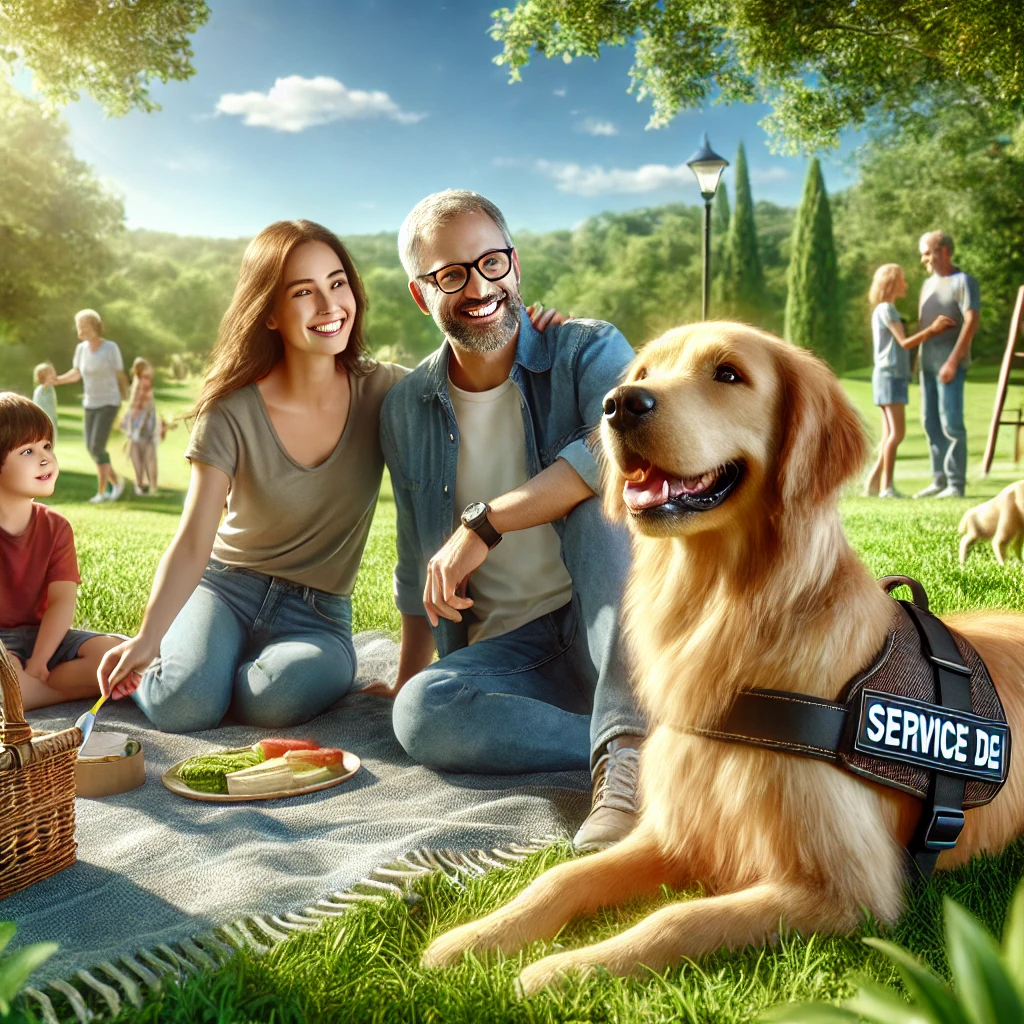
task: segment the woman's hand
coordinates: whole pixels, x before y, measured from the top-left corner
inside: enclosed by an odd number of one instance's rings
[[[572,315],[566,316],[554,308],[546,309],[541,303],[536,303],[527,307],[527,312],[533,326],[537,331],[542,332],[550,326],[558,326],[571,319]]]
[[[137,689],[141,681],[141,673],[159,653],[159,644],[154,644],[140,634],[119,644],[104,654],[97,671],[97,676],[101,693],[116,700],[129,695]]]
[[[929,326],[929,330],[934,336],[951,328],[957,327],[957,323],[951,318],[941,313]]]

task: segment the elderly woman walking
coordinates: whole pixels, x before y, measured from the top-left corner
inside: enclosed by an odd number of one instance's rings
[[[76,347],[73,359],[73,368],[57,377],[55,383],[62,384],[83,381],[84,435],[86,446],[97,467],[98,493],[88,500],[93,503],[116,500],[121,496],[125,485],[124,479],[115,474],[106,445],[122,399],[127,395],[128,385],[120,350],[115,342],[102,338],[102,320],[96,310],[84,309],[75,314],[75,323],[80,342]]]

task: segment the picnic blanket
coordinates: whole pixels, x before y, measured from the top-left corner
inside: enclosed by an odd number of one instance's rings
[[[194,938],[235,922],[254,919],[260,927],[248,931],[264,943],[310,917],[308,909],[329,894],[342,892],[412,850],[499,850],[541,836],[569,835],[587,813],[590,781],[584,771],[510,776],[441,774],[413,763],[392,735],[390,700],[354,692],[312,722],[279,734],[300,736],[355,752],[362,760],[361,770],[347,783],[309,795],[282,800],[228,804],[200,803],[171,793],[160,783],[160,774],[179,760],[197,753],[250,744],[267,732],[237,725],[189,735],[168,735],[155,731],[131,700],[108,702],[97,717],[97,729],[124,732],[143,743],[148,781],[139,789],[117,796],[76,802],[78,862],[70,868],[0,902],[0,919],[17,923],[16,945],[55,939],[61,950],[32,976],[36,988],[104,963],[115,968],[105,976],[108,983],[143,951],[166,950],[158,955],[174,966],[174,954],[196,950]],[[375,679],[393,680],[397,670],[398,645],[382,634],[364,633],[355,638],[359,664],[357,686]],[[35,728],[50,729],[71,725],[89,703],[77,702],[29,714]],[[422,854],[410,864],[430,864],[431,854]]]

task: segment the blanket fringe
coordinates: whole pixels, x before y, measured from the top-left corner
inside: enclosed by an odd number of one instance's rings
[[[69,979],[49,982],[47,992],[29,986],[23,990],[23,997],[34,1002],[45,1024],[61,1024],[62,1019],[87,1024],[117,1017],[125,1000],[137,1008],[144,1004],[147,989],[156,992],[167,977],[179,980],[220,967],[243,948],[262,956],[274,945],[299,933],[316,930],[328,919],[344,916],[355,905],[367,902],[383,903],[397,894],[407,898],[413,881],[436,873],[458,888],[464,888],[464,880],[518,863],[565,837],[548,834],[523,844],[512,844],[502,849],[462,851],[422,848],[408,853],[374,870],[344,892],[330,892],[300,912],[287,912],[281,915],[254,915],[180,941],[175,949],[164,942],[121,958],[120,966],[106,960],[91,970],[79,970]],[[53,1004],[52,992],[59,996],[60,1014]]]

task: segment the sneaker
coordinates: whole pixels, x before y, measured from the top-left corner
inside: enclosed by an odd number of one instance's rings
[[[93,504],[97,504],[102,503],[108,500],[106,492],[99,492],[88,499],[88,503]]]
[[[113,485],[107,497],[107,500],[112,501],[118,500],[124,491],[126,483],[125,479],[123,476],[118,479],[117,483]]]
[[[943,491],[947,489],[945,484],[932,483],[913,495],[915,499],[920,498],[936,497]]]
[[[160,496],[160,491],[155,487],[150,486],[146,491],[147,496],[154,497]]]
[[[137,483],[134,486],[134,492],[135,496],[139,497],[147,495],[147,489],[140,487]]]
[[[955,498],[965,498],[964,490],[953,485],[949,485],[934,496],[938,499]]]
[[[897,490],[894,486],[891,486],[879,492],[878,497],[882,498],[901,499],[905,497],[902,493]]]
[[[573,844],[580,851],[594,851],[610,847],[623,838],[634,828],[637,818],[637,794],[639,759],[639,750],[623,743],[623,737],[611,741],[595,765],[593,772],[593,794],[591,811],[574,837]]]

